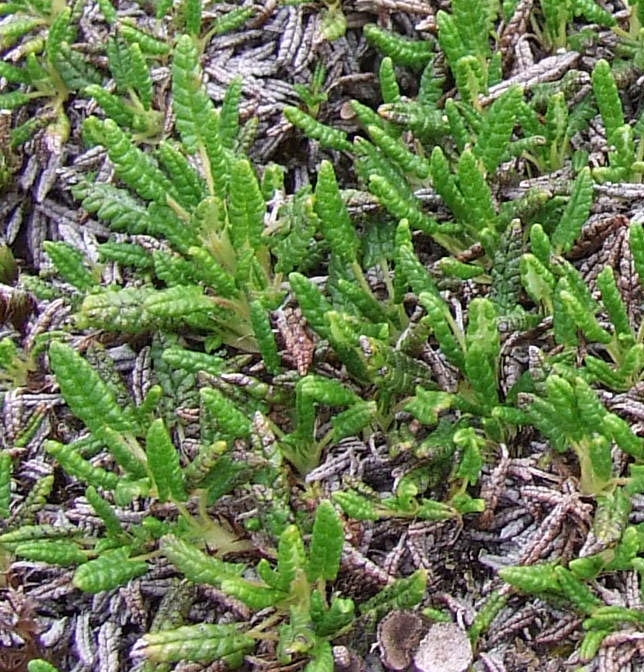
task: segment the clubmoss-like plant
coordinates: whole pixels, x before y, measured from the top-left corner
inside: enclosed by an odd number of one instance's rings
[[[619,447],[639,461],[644,457],[642,440],[634,434],[626,422],[618,416],[608,412],[599,400],[596,394],[585,380],[579,376],[569,381],[566,377],[552,374],[545,382],[547,393],[546,399],[524,394],[523,401],[527,406],[526,410],[529,421],[548,437],[555,449],[563,453],[572,447],[579,461],[581,470],[580,485],[583,492],[590,494],[601,494],[615,485],[611,452],[611,442],[615,441]]]
[[[162,114],[152,108],[153,86],[144,52],[138,42],[129,42],[122,37],[110,38],[107,46],[108,66],[117,86],[117,94],[108,92],[101,86],[94,84],[85,87],[84,93],[97,101],[107,116],[113,119],[124,129],[130,129],[134,131],[133,139],[138,142],[152,138],[160,133],[162,124]]]
[[[390,31],[385,30],[374,24],[367,24],[363,29],[365,36],[370,43],[376,47],[396,64],[416,68],[423,68],[429,61],[436,45],[431,41],[415,40],[402,37]]]
[[[584,73],[571,70],[555,85],[545,84],[535,88],[529,105],[526,101],[518,108],[518,117],[524,130],[528,136],[516,141],[513,147],[515,151],[521,149],[520,154],[534,164],[541,174],[552,172],[562,169],[571,158],[571,150],[570,141],[577,133],[585,129],[589,122],[597,112],[590,95],[585,97],[570,110],[567,102],[581,87],[585,80]]]
[[[13,17],[3,24],[4,48],[18,44],[12,51],[15,61],[24,61],[22,67],[3,61],[0,65],[0,75],[17,88],[0,94],[0,108],[11,110],[27,104],[33,99],[45,99],[44,109],[12,131],[11,143],[14,148],[24,143],[37,131],[45,126],[45,139],[56,155],[69,136],[70,124],[64,105],[72,94],[82,93],[96,100],[108,116],[114,118],[123,128],[135,130],[135,141],[146,141],[157,136],[161,130],[163,114],[152,107],[152,86],[146,56],[164,56],[170,52],[170,45],[139,30],[125,21],[118,21],[117,12],[108,0],[99,2],[104,19],[118,31],[118,36],[110,38],[107,46],[108,66],[117,88],[115,93],[105,90],[105,77],[84,55],[73,47],[78,31],[77,24],[83,12],[83,2],[75,2],[68,7],[58,2],[20,2],[7,4],[7,13]],[[45,28],[47,32],[45,38],[40,34]]]
[[[449,127],[434,126],[432,133],[451,137],[447,152],[435,146],[428,157],[422,155],[432,135],[412,121],[412,103],[400,102],[391,65],[397,58],[389,38],[373,29],[373,41],[388,54],[381,70],[381,87],[386,104],[377,118],[355,105],[372,141],[357,139],[358,168],[369,188],[393,217],[402,220],[394,237],[395,280],[390,297],[395,302],[408,287],[419,295],[427,314],[417,328],[419,338],[434,336],[442,354],[463,376],[457,394],[446,393],[422,382],[422,373],[401,364],[396,368],[415,372],[418,388],[410,375],[378,396],[377,419],[383,427],[394,400],[407,397],[405,408],[430,427],[438,423],[439,413],[455,409],[472,423],[466,436],[476,438],[475,427],[481,427],[488,441],[504,441],[515,434],[517,425],[532,424],[524,408],[517,407],[517,390],[504,401],[498,394],[499,326],[538,324],[539,316],[522,304],[521,283],[542,310],[542,316],[554,313],[554,337],[562,344],[575,346],[577,329],[604,343],[612,337],[599,326],[596,316],[600,309],[574,267],[559,255],[567,253],[578,238],[592,206],[592,179],[588,168],[581,169],[567,200],[553,209],[556,219],[546,232],[538,223],[529,229],[533,253],[525,253],[522,221],[512,216],[532,217],[546,203],[547,194],[535,193],[522,201],[498,207],[488,181],[503,161],[514,155],[513,139],[517,122],[525,119],[528,133],[542,130],[529,122],[536,113],[519,87],[511,88],[484,110],[478,99],[487,89],[486,78],[478,77],[475,91],[465,103],[445,103]],[[375,352],[381,352],[380,367],[389,357],[385,338],[398,333],[392,316],[357,298],[347,283],[334,279],[335,266],[331,263],[328,289],[333,302],[327,301],[319,290],[295,273],[289,279],[309,324],[332,346],[356,380],[378,382],[374,375]],[[455,321],[439,293],[440,279],[421,266],[411,244],[410,228],[422,231],[455,255],[476,243],[485,253],[473,263],[464,263],[447,256],[439,261],[443,275],[492,284],[489,300],[476,299],[470,303],[468,332]],[[553,168],[566,158],[569,139],[577,127],[569,124],[563,91],[550,102],[546,143]],[[424,212],[413,191],[430,180],[455,217],[454,225],[440,224]],[[453,15],[442,16],[445,41],[466,42],[463,8],[456,8]],[[581,467],[587,488],[597,493],[612,483],[610,469],[595,480],[590,465]],[[381,333],[349,322],[346,305],[357,306],[361,317],[388,326]],[[487,31],[476,32],[485,35],[485,45],[468,36],[468,55],[487,67]],[[476,482],[476,471],[468,471],[469,456],[464,454],[461,469],[451,473],[456,483]],[[419,140],[415,152],[402,142],[396,127],[408,126]],[[437,99],[428,85],[422,105],[435,107]],[[597,450],[609,451],[612,435],[604,433]],[[367,518],[384,515],[360,499]],[[312,127],[318,140],[327,132],[320,127]],[[580,458],[588,452],[573,442]],[[519,155],[528,145],[516,141]],[[344,249],[356,249],[345,240]],[[471,505],[463,502],[464,512]]]
[[[475,108],[479,108],[478,94],[487,92],[488,87],[498,82],[500,78],[500,66],[501,54],[497,52],[493,54],[490,47],[490,34],[495,15],[494,4],[484,0],[473,2],[466,2],[462,0],[455,0],[452,4],[452,14],[442,10],[436,15],[439,29],[439,44],[447,60],[462,99]]]
[[[20,47],[25,63],[23,67],[12,65],[5,61],[0,64],[0,74],[17,89],[0,94],[0,108],[11,110],[26,104],[34,98],[47,98],[47,112],[39,118],[32,118],[13,131],[12,143],[15,147],[23,143],[37,130],[47,124],[47,134],[53,147],[61,147],[69,137],[70,123],[63,106],[71,91],[93,84],[102,84],[102,78],[99,72],[85,61],[81,54],[72,50],[69,45],[74,41],[80,3],[75,3],[74,7],[65,7],[64,3],[25,3],[9,3],[11,18],[3,23],[1,46],[6,49],[21,41]],[[29,33],[48,27],[47,37],[36,35],[28,39]]]
[[[197,49],[201,53],[212,37],[236,30],[245,24],[254,13],[254,9],[250,7],[243,7],[235,8],[225,12],[211,21],[207,21],[203,16],[203,0],[183,0],[179,4],[174,19],[177,30],[191,36]],[[162,0],[158,3],[156,15],[158,21],[169,13],[174,3]]]
[[[553,0],[540,0],[540,6],[543,17],[543,22],[540,34],[543,41],[554,49],[565,47],[567,43],[569,24],[575,17],[583,17],[590,22],[609,27],[616,27],[616,20],[610,13],[593,0],[567,0],[563,2],[557,2]]]
[[[592,1],[534,3],[528,19],[545,53],[565,44],[583,50],[585,34],[572,35],[581,18],[614,28],[621,39],[621,64],[598,60],[589,76],[579,70],[534,75],[522,86],[501,87],[506,63],[518,56],[512,15],[526,3],[456,0],[437,14],[436,38],[410,39],[368,23],[365,40],[377,50],[381,105],[374,111],[355,99],[343,108],[360,128],[352,135],[318,122],[326,71],[316,67],[309,88],[296,87],[304,108],[285,107],[286,119],[319,143],[323,158],[312,184],[288,195],[284,168],[270,164],[257,171],[247,157],[251,127],[240,128],[241,79],[233,80],[219,109],[214,106],[201,79],[200,59],[210,35],[243,25],[252,9],[215,7],[213,20],[200,0],[156,2],[156,17],[169,27],[167,40],[145,33],[118,14],[110,0],[99,0],[100,11],[111,29],[104,63],[115,84],[108,93],[103,86],[107,71],[91,82],[71,79],[57,54],[67,54],[79,10],[53,6],[31,30],[50,29],[39,53],[1,71],[12,94],[46,98],[61,111],[73,91],[93,97],[102,109],[83,126],[86,142],[104,147],[121,183],[96,183],[90,174],[74,190],[84,207],[120,236],[99,243],[91,259],[63,240],[43,245],[57,275],[24,281],[44,302],[59,294],[78,312],[69,328],[98,331],[90,340],[50,334],[49,363],[65,407],[56,412],[84,426],[82,438],[49,440],[42,444],[56,472],[39,478],[22,502],[14,502],[21,450],[37,433],[48,410],[38,409],[0,457],[0,546],[3,568],[15,558],[72,568],[74,587],[91,594],[118,588],[146,574],[160,557],[169,561],[183,579],[170,589],[132,652],[146,671],[186,661],[235,667],[269,651],[271,665],[304,667],[309,672],[333,670],[333,645],[368,637],[386,611],[417,606],[425,597],[426,571],[397,580],[370,599],[344,597],[342,573],[373,530],[419,521],[435,528],[460,527],[482,512],[482,528],[489,524],[507,483],[545,445],[538,467],[554,463],[567,471],[566,502],[581,493],[584,511],[594,505],[591,554],[559,560],[555,544],[544,563],[501,569],[504,585],[480,600],[468,635],[477,646],[502,610],[515,607],[519,592],[545,599],[583,619],[578,660],[592,661],[607,634],[623,627],[642,629],[636,608],[606,606],[600,583],[620,572],[643,575],[641,530],[629,520],[633,498],[644,491],[642,439],[611,393],[628,393],[643,378],[644,350],[633,290],[609,267],[590,275],[578,261],[593,203],[594,182],[640,181],[641,123],[626,123],[630,106],[619,90],[641,43],[641,2],[631,3],[629,34],[614,26],[615,19]],[[55,482],[79,482],[99,524],[83,527],[38,524]],[[244,603],[252,617],[192,624],[189,607],[200,583]],[[42,344],[23,354],[14,332],[0,342],[0,376],[14,388],[28,382]],[[98,340],[106,332],[118,333],[137,353],[133,396]],[[148,64],[155,59],[170,63],[175,129],[162,125]],[[418,567],[438,561],[416,549],[411,532],[387,554],[386,566],[372,567],[382,585],[406,553]],[[607,166],[578,146],[579,134],[598,111],[605,131]],[[327,40],[338,38],[348,27],[336,2],[320,21]],[[640,224],[630,225],[630,250],[637,273],[644,278],[644,235]],[[165,513],[132,525],[120,510],[142,500]],[[27,127],[3,138],[4,182],[13,179],[12,155]],[[118,263],[122,284],[101,286],[103,263]],[[343,468],[360,450],[369,451],[359,480]],[[371,458],[386,459],[393,464],[384,476],[370,474]],[[343,190],[349,156],[355,161],[350,190]],[[524,536],[511,537],[504,527],[503,545],[522,543]],[[544,473],[533,469],[519,475],[537,482]],[[68,88],[65,96],[51,83],[56,76]],[[540,178],[529,188],[519,181],[524,176]],[[502,9],[507,30],[495,32]],[[426,616],[446,617],[428,607]]]
[[[579,176],[568,207],[567,215],[550,238],[538,224],[531,229],[532,253],[525,254],[521,260],[522,285],[545,314],[554,314],[554,338],[563,345],[574,346],[578,343],[579,333],[583,333],[588,341],[595,342],[610,361],[589,353],[584,359],[590,378],[616,390],[628,389],[640,379],[643,368],[641,334],[630,322],[627,310],[617,285],[614,273],[609,266],[597,276],[597,286],[600,292],[601,304],[592,297],[578,271],[566,260],[553,254],[551,239],[556,240],[561,251],[569,249],[579,227],[589,209],[591,186],[588,171]],[[643,239],[641,224],[632,224],[630,230],[630,248],[636,263],[636,269],[641,272]],[[599,310],[605,311],[612,325],[612,332],[598,323]],[[572,214],[576,208],[578,217]]]
[[[315,119],[318,115],[321,103],[327,102],[327,95],[323,89],[325,80],[327,75],[327,68],[320,62],[318,62],[313,72],[310,84],[306,86],[300,83],[294,84],[294,88],[297,93],[306,106],[308,114]]]
[[[351,624],[354,618],[354,602],[334,596],[329,603],[325,584],[337,577],[344,538],[342,523],[329,502],[323,502],[318,506],[308,553],[306,552],[300,531],[293,525],[286,527],[280,536],[277,555],[277,564],[274,569],[263,559],[255,569],[262,582],[253,582],[241,577],[240,572],[228,565],[214,562],[206,555],[173,537],[167,537],[162,540],[162,551],[191,581],[212,583],[256,610],[272,607],[277,610],[265,622],[244,631],[244,644],[252,649],[255,639],[267,638],[270,632],[279,632],[278,657],[282,664],[289,663],[294,655],[308,654],[314,656],[309,669],[332,669],[328,640]],[[178,654],[181,658],[206,662],[223,656],[211,653],[206,659],[202,650],[192,651],[181,640],[191,641],[190,632],[196,633],[201,626],[188,627],[172,632],[162,632],[142,638],[140,652],[154,660],[172,662]]]
[[[165,140],[159,147],[156,160],[133,144],[116,120],[91,118],[85,123],[89,136],[105,145],[121,179],[136,193],[139,201],[124,190],[108,185],[82,183],[76,191],[85,208],[108,221],[114,229],[166,237],[172,248],[168,251],[159,250],[151,254],[132,244],[103,247],[105,256],[130,266],[149,268],[167,287],[113,288],[87,295],[79,315],[80,324],[136,333],[186,324],[218,334],[222,341],[249,351],[276,352],[266,310],[277,306],[282,297],[280,275],[272,272],[268,238],[264,234],[265,198],[250,161],[235,152],[241,85],[238,80],[229,89],[221,111],[218,115],[200,80],[197,50],[188,36],[181,37],[173,53],[173,96],[177,126],[183,146]],[[201,172],[190,162],[189,155],[198,156]],[[278,366],[273,353],[272,367]]]
[[[180,529],[217,549],[221,555],[248,547],[232,530],[209,518],[206,513],[207,504],[225,492],[221,481],[215,485],[218,493],[210,492],[205,480],[214,468],[220,479],[226,480],[223,472],[239,473],[227,457],[222,457],[222,444],[206,444],[190,465],[183,469],[164,420],[151,416],[162,394],[159,386],[152,387],[142,405],[137,407],[131,402],[119,403],[114,391],[78,353],[64,343],[53,343],[49,351],[50,361],[62,394],[70,408],[92,433],[89,438],[76,444],[47,441],[46,448],[68,474],[87,484],[86,498],[105,525],[106,535],[100,539],[88,539],[69,529],[35,525],[31,516],[0,537],[0,545],[19,556],[65,566],[79,564],[73,579],[76,586],[89,592],[97,592],[115,587],[148,570],[148,564],[137,556],[151,551],[157,538],[174,529]],[[100,493],[109,493],[117,505],[123,506],[139,496],[152,496],[163,502],[172,501],[182,513],[181,523],[168,525],[151,516],[140,526],[124,529],[108,500]],[[86,456],[105,449],[117,464],[117,470],[110,470],[93,465]],[[199,516],[195,518],[184,505],[191,493],[197,493],[202,503]],[[5,456],[3,460],[3,499],[6,500],[7,482],[10,466]],[[44,503],[47,493],[36,487],[30,497]]]
[[[633,127],[625,123],[622,103],[617,88],[616,82],[608,62],[602,59],[596,65],[592,74],[593,90],[604,125],[607,141],[614,151],[609,152],[609,167],[599,167],[593,171],[594,178],[601,182],[608,181],[640,181],[644,165],[642,161],[644,154],[644,148],[642,138],[642,128],[639,124]],[[635,141],[636,134],[640,136],[637,148]]]
[[[582,662],[589,662],[595,657],[604,638],[611,632],[629,624],[637,626],[641,623],[641,614],[636,610],[622,606],[606,605],[588,584],[602,573],[630,569],[642,570],[641,560],[637,556],[642,550],[642,538],[636,527],[627,525],[630,508],[630,500],[623,490],[618,488],[615,492],[599,498],[594,527],[596,535],[608,546],[605,551],[595,555],[575,559],[566,566],[547,563],[525,566],[506,567],[499,572],[501,578],[517,590],[560,603],[565,602],[575,611],[586,618],[583,623],[585,635],[579,646],[578,653]]]

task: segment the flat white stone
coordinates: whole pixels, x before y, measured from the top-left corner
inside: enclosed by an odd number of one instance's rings
[[[419,672],[465,672],[471,664],[473,659],[472,647],[466,632],[456,625],[451,623],[439,623],[432,626],[419,645],[414,657],[414,664]]]

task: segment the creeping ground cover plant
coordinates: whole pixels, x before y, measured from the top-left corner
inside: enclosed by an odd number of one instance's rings
[[[641,105],[643,3],[639,0],[492,0],[224,3],[195,0],[141,2],[16,0],[0,7],[0,617],[0,670],[138,672],[181,670],[454,670],[638,670],[642,665],[644,553],[644,227],[644,147]],[[436,646],[443,631],[460,646]]]

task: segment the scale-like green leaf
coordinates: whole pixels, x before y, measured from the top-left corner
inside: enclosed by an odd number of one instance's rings
[[[144,574],[148,569],[148,565],[144,562],[130,560],[128,556],[129,549],[124,548],[107,551],[97,558],[83,564],[76,570],[72,582],[78,589],[91,593],[96,593],[115,588],[125,584],[131,579]]]
[[[160,501],[166,501],[170,498],[176,501],[184,501],[188,498],[184,488],[183,474],[180,467],[179,455],[165,426],[163,420],[159,418],[151,423],[147,433],[146,442],[146,452],[148,464],[155,483]]]
[[[266,207],[259,183],[250,162],[246,159],[238,159],[233,162],[230,180],[229,207],[230,234],[233,244],[238,251],[245,245],[249,245],[253,250],[259,249],[264,228],[264,219],[266,211]]]
[[[281,367],[281,361],[269,317],[265,308],[259,301],[253,301],[250,305],[251,319],[253,330],[262,358],[265,367],[270,373],[277,374]]]
[[[12,462],[10,454],[4,450],[0,455],[0,520],[9,517],[10,513],[11,491]]]
[[[27,668],[28,672],[59,672],[59,669],[47,661],[43,659],[33,659],[28,663]]]
[[[87,554],[75,542],[64,540],[40,540],[34,541],[24,542],[16,546],[13,551],[18,556],[36,562],[47,562],[45,563],[66,567],[86,562],[88,558]]]
[[[584,167],[575,181],[571,195],[559,222],[551,236],[551,242],[557,253],[569,251],[575,243],[581,232],[582,226],[587,219],[592,206],[593,194],[593,184],[589,167]]]
[[[318,171],[318,180],[315,191],[315,209],[320,219],[320,224],[322,231],[330,246],[333,253],[350,262],[355,260],[360,245],[359,240],[345,204],[340,193],[332,164],[328,161],[323,161]]]
[[[215,586],[219,586],[224,579],[238,577],[244,571],[245,565],[224,562],[203,552],[194,546],[174,535],[166,535],[161,542],[161,550],[172,563],[183,573],[186,578],[195,583],[203,583]]]
[[[96,284],[90,272],[84,264],[86,260],[82,252],[68,243],[61,241],[55,242],[46,240],[43,244],[43,248],[48,255],[52,260],[56,269],[65,280],[79,289],[85,291]]]
[[[239,112],[242,96],[243,79],[240,77],[236,77],[227,88],[222,105],[219,120],[219,133],[223,147],[232,149],[239,133]]]
[[[592,73],[592,78],[593,90],[604,124],[608,141],[611,142],[616,131],[625,124],[623,109],[616,82],[608,62],[601,58],[596,64]]]
[[[521,87],[513,86],[493,103],[486,115],[474,149],[475,155],[482,160],[488,174],[493,174],[500,164],[509,142],[517,117],[519,105],[523,97]]]
[[[172,630],[167,630],[147,634],[136,643],[134,650],[135,654],[144,656],[153,662],[166,663],[172,663],[184,660],[205,663],[209,663],[234,654],[245,653],[253,649],[255,645],[255,639],[240,632],[238,624],[215,624],[201,623],[196,625],[182,626]]]
[[[465,208],[471,213],[469,218],[472,222],[477,233],[486,228],[494,231],[496,224],[496,213],[492,193],[479,168],[473,153],[466,149],[460,156],[458,164],[458,185],[463,197]]]
[[[119,406],[112,391],[88,363],[71,347],[60,342],[53,342],[50,347],[49,354],[51,365],[64,398],[71,409],[91,430],[96,431],[104,426],[108,426],[119,432],[134,431],[134,425]]]
[[[324,316],[334,309],[332,306],[313,282],[305,276],[299,273],[294,272],[289,275],[289,281],[293,291],[299,303],[303,314],[309,324],[321,337],[326,338],[329,336],[329,330]]]
[[[138,44],[143,53],[151,55],[162,56],[169,54],[171,50],[171,46],[167,41],[158,39],[128,23],[120,23],[118,27],[119,34],[131,44]]]
[[[341,556],[344,543],[344,529],[341,521],[332,503],[326,500],[319,504],[316,514],[310,546],[307,574],[309,581],[313,582],[320,578],[331,581],[335,580],[339,569]]]
[[[251,430],[251,420],[235,406],[235,404],[227,398],[218,390],[214,388],[202,388],[200,391],[200,396],[204,405],[209,408],[214,418],[216,418],[217,426],[223,434],[232,438],[249,437]]]
[[[175,47],[172,74],[173,107],[176,117],[176,125],[186,149],[191,153],[203,150],[209,162],[209,178],[212,182],[211,188],[217,197],[224,199],[228,180],[228,168],[219,134],[217,113],[201,79],[201,70],[199,62],[199,55],[190,36],[184,34],[178,38]]]
[[[347,139],[346,133],[321,123],[309,115],[295,107],[289,106],[284,107],[284,115],[290,123],[299,128],[308,136],[318,141],[322,146],[339,150],[351,151],[352,145]]]
[[[406,38],[384,29],[374,24],[368,23],[363,28],[363,33],[367,40],[397,64],[419,69],[425,66],[433,54],[434,48],[433,42]]]
[[[100,125],[105,145],[111,160],[114,164],[120,178],[135,190],[143,199],[155,201],[161,205],[165,205],[167,195],[174,195],[174,190],[171,183],[146,154],[132,143],[132,142],[113,120],[107,119]]]
[[[395,69],[391,57],[388,56],[382,59],[379,70],[379,80],[382,98],[385,103],[397,102],[400,98],[400,91],[396,77]]]

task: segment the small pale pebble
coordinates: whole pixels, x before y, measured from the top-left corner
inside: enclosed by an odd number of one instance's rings
[[[466,672],[473,660],[472,647],[466,632],[456,625],[451,623],[439,623],[432,626],[420,643],[414,657],[414,664],[418,672]]]

